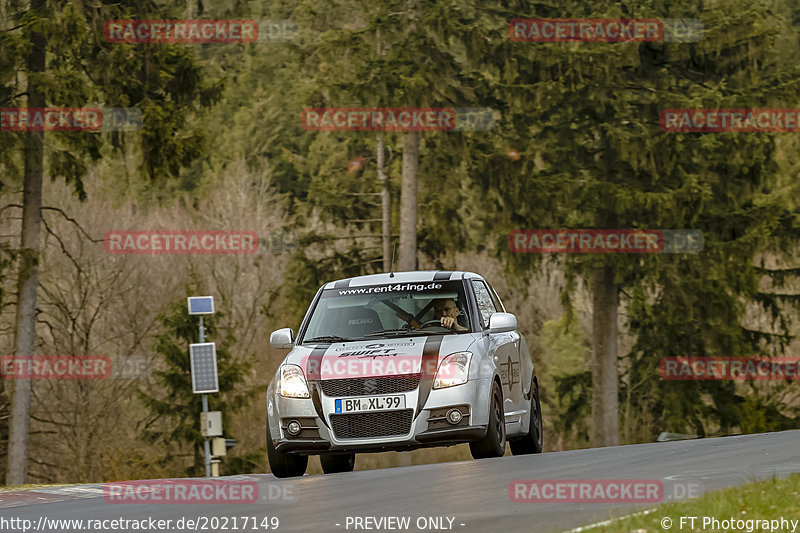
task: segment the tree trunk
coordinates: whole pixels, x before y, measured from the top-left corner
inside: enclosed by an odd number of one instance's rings
[[[400,208],[400,241],[397,271],[411,271],[416,269],[416,209],[417,179],[419,152],[419,142],[420,136],[418,132],[409,132],[405,134],[402,164],[401,203]]]
[[[383,257],[383,269],[386,273],[390,272],[391,266],[391,201],[389,183],[388,177],[384,170],[384,149],[382,135],[379,133],[377,137],[377,166],[378,176],[382,186],[381,196],[382,208],[382,235]]]
[[[592,382],[592,418],[591,443],[594,447],[619,445],[618,411],[618,373],[617,369],[618,349],[617,317],[618,313],[618,290],[614,280],[615,270],[613,266],[605,266],[596,269],[594,273],[593,294],[593,319]]]
[[[33,356],[35,341],[36,306],[38,283],[38,266],[40,247],[44,131],[30,131],[25,133],[24,154],[25,158],[21,244],[20,248],[16,318],[15,356]],[[10,424],[9,449],[6,480],[7,485],[26,484],[31,396],[31,379],[16,379],[14,385],[12,413]],[[46,39],[43,34],[31,33],[32,46],[27,63],[28,73],[44,72]],[[44,95],[35,83],[35,75],[28,78],[28,108],[45,107]],[[31,11],[41,11],[45,0],[32,0]]]

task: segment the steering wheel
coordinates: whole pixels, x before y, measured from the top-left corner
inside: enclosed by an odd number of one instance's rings
[[[420,329],[431,326],[437,326],[445,330],[450,330],[450,328],[447,328],[441,325],[441,323],[440,319],[438,320],[430,320],[420,325]]]

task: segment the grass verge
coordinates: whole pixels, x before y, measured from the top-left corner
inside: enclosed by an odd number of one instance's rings
[[[645,514],[620,519],[582,530],[593,533],[707,532],[789,532],[800,533],[800,473],[784,478],[773,478],[707,493],[696,498],[663,504]],[[690,517],[695,517],[693,525]]]

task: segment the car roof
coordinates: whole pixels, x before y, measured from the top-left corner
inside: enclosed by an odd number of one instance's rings
[[[323,287],[324,289],[339,288],[395,283],[408,283],[442,281],[468,279],[485,279],[477,273],[465,271],[453,271],[431,270],[429,271],[415,271],[374,274],[355,277],[338,280],[326,283]]]

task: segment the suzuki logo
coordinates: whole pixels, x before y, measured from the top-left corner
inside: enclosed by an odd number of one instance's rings
[[[374,379],[367,379],[364,383],[364,392],[368,394],[371,394],[377,391],[377,387],[378,385],[376,380]]]

